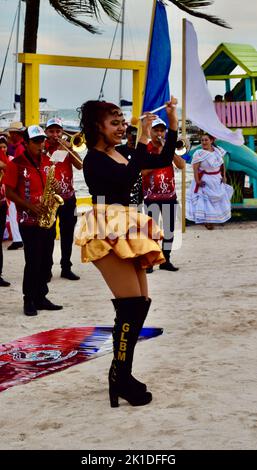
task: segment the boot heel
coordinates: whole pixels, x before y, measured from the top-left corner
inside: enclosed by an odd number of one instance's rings
[[[110,406],[113,407],[119,407],[118,394],[114,388],[110,386],[109,389]]]

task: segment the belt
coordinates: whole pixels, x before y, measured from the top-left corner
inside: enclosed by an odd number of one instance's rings
[[[212,172],[207,172],[203,170],[204,171],[199,172],[199,174],[198,174],[200,181],[201,179],[204,174],[211,175],[215,175],[220,173],[221,172],[220,169],[218,171]],[[196,184],[194,191],[194,193],[197,193],[199,189],[200,185],[201,184]]]

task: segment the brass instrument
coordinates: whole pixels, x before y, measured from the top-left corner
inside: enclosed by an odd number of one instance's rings
[[[80,132],[78,132],[73,135],[72,135],[65,131],[62,132],[69,137],[71,137],[70,142],[70,143],[72,146],[73,151],[80,153],[86,150],[86,143],[84,134],[83,134]]]
[[[47,212],[39,216],[38,221],[38,225],[43,228],[47,228],[48,229],[52,227],[56,219],[56,213],[60,205],[64,205],[64,200],[60,195],[56,194],[53,186],[55,179],[55,167],[53,164],[49,169],[47,176],[46,183],[44,190],[42,201],[43,205],[47,208]]]
[[[77,156],[75,152],[79,152],[78,153],[82,152],[86,149],[85,138],[80,132],[71,137],[70,142],[72,146],[72,149],[67,146],[66,143],[66,139],[62,138],[60,139],[56,139],[59,144],[68,152],[66,153],[70,153],[77,162],[81,165],[82,165],[82,160]],[[64,133],[68,135],[69,137],[70,135],[71,134]]]
[[[178,156],[182,156],[186,154],[190,149],[190,141],[189,143],[188,139],[184,139],[181,137],[177,140],[175,150],[175,154]]]

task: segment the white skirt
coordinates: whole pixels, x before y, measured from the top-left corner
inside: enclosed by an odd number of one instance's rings
[[[196,185],[194,179],[192,182],[186,198],[186,219],[193,221],[197,224],[206,223],[212,223],[216,224],[225,222],[231,218],[231,205],[230,201],[233,194],[233,190],[232,186],[221,182],[221,174],[213,175],[204,174],[201,181],[205,182],[205,187],[198,187],[198,192],[194,192]]]

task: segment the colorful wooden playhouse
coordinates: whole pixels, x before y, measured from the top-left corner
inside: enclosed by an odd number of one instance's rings
[[[230,156],[228,163],[228,169],[231,175],[238,173],[236,179],[241,186],[241,200],[237,201],[246,206],[252,205],[257,207],[257,157],[256,150],[257,128],[257,105],[256,96],[257,74],[257,52],[254,47],[246,44],[221,43],[202,66],[207,82],[213,80],[220,80],[224,81],[224,93],[232,91],[233,101],[224,101],[215,103],[216,111],[222,123],[231,129],[242,128],[246,146],[244,146],[234,149],[228,144],[228,152]],[[244,187],[245,175],[249,175],[250,187],[250,192]],[[248,196],[252,196],[251,202]]]

